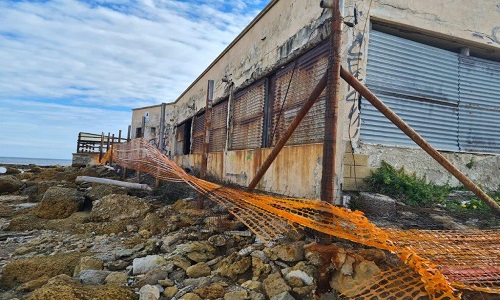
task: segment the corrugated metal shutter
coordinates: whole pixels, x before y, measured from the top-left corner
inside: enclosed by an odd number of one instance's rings
[[[458,54],[373,30],[370,33],[370,42],[368,51],[367,86],[411,126],[436,148],[443,150],[449,150],[458,151]],[[362,125],[360,138],[363,142],[390,145],[397,145],[416,146],[413,142],[379,112],[367,101],[363,99],[361,114]]]
[[[328,44],[323,44],[310,51],[303,56],[299,58],[297,62],[290,64],[286,67],[278,72],[271,80],[271,96],[272,110],[271,121],[268,134],[269,140],[269,145],[273,146],[278,141],[303,105],[314,88],[326,71],[328,64]],[[324,132],[325,90],[316,102],[288,141],[286,145],[314,143],[323,141]]]
[[[264,117],[264,107],[266,91],[266,84],[267,80],[263,79],[236,94],[234,98],[233,123],[233,127],[231,139],[231,150],[246,149],[262,148],[263,121]]]
[[[181,155],[183,154],[185,135],[185,123],[182,124],[176,127],[176,140],[175,151],[175,155]]]
[[[195,154],[199,153],[203,153],[204,135],[205,116],[205,112],[204,112],[199,115],[195,116],[194,121],[192,144],[192,153]]]
[[[467,151],[488,152],[500,153],[500,63],[477,58],[461,56],[459,61],[460,67],[460,84],[459,88],[460,94],[459,124],[459,138],[461,150]]]
[[[227,132],[227,118],[228,100],[225,100],[213,106],[212,111],[212,115],[209,144],[209,152],[219,152],[224,151],[226,146]]]

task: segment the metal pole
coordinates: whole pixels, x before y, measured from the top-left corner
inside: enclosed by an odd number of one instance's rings
[[[112,151],[110,152],[109,161],[109,166],[112,166],[113,162],[113,148],[115,137],[113,133],[111,143],[111,147],[107,149],[109,150],[107,151]]]
[[[127,141],[128,143],[131,139],[131,125],[128,125],[127,137]]]
[[[337,142],[338,105],[339,98],[340,76],[341,52],[342,18],[340,10],[340,6],[338,1],[333,1],[332,9],[331,38],[329,61],[329,72],[327,88],[327,93],[325,113],[325,126],[323,146],[322,181],[321,182],[321,200],[334,204],[335,193],[334,189],[335,179],[335,170],[336,168],[335,161]]]
[[[100,162],[103,156],[103,152],[104,140],[104,132],[102,132],[101,135],[101,139],[99,149],[99,160]]]
[[[206,103],[205,114],[205,119],[203,139],[204,141],[202,155],[202,161],[200,171],[200,178],[204,179],[206,176],[208,161],[209,144],[211,121],[211,111],[213,98],[214,88],[214,80],[208,80],[207,89]]]
[[[250,183],[247,189],[249,192],[253,191],[268,169],[277,156],[293,133],[303,119],[319,97],[327,84],[327,79],[328,75],[325,73],[309,96],[307,100],[302,107],[288,127],[284,134],[276,144],[272,151],[266,159]]]
[[[164,144],[164,139],[165,123],[166,117],[165,119],[166,111],[166,103],[162,103],[161,110],[160,129],[159,137],[159,141],[158,146],[159,144],[159,149],[163,154]]]
[[[143,138],[145,137],[146,125],[145,126],[146,122],[146,118],[144,115],[142,118],[142,129],[141,127],[142,132],[140,137],[144,137]]]
[[[122,130],[119,130],[118,139],[118,143],[121,143],[122,137],[121,138],[122,134]]]
[[[485,203],[498,215],[500,215],[500,206],[490,197],[475,184],[459,170],[447,159],[414,130],[387,106],[374,94],[350,73],[342,68],[341,71],[341,77],[393,123],[441,165],[471,191]]]

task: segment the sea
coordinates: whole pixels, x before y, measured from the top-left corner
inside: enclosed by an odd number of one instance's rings
[[[69,166],[73,163],[71,159],[59,159],[37,158],[33,158],[11,157],[0,157],[0,166],[5,165],[27,165],[32,164],[40,166],[55,166],[53,165]]]

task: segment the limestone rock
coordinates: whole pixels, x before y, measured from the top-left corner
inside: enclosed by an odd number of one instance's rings
[[[119,272],[112,272],[106,277],[104,282],[107,284],[121,286],[126,284],[128,279],[128,278],[127,274]]]
[[[241,286],[249,290],[258,292],[262,292],[263,290],[263,286],[261,282],[253,280],[249,280],[241,284]]]
[[[78,278],[82,284],[87,285],[99,285],[104,284],[106,278],[110,273],[109,271],[97,270],[81,270],[79,274]]]
[[[142,221],[140,225],[139,232],[145,230],[149,231],[152,234],[158,234],[162,232],[167,227],[168,223],[164,218],[160,218],[156,213],[148,213],[144,219]]]
[[[344,294],[348,297],[354,297],[355,295],[349,293],[349,291],[356,290],[356,287],[378,274],[380,270],[375,263],[371,261],[363,260],[354,266],[353,274],[352,276],[344,275],[339,271],[335,272],[330,281],[330,286],[334,289]]]
[[[193,291],[203,299],[216,299],[223,298],[225,293],[224,287],[218,283],[214,283],[207,287],[199,288]]]
[[[133,274],[135,275],[140,274],[144,274],[154,269],[158,269],[162,266],[166,265],[167,264],[166,260],[162,257],[157,255],[148,255],[148,256],[140,258],[135,258],[133,261]]]
[[[186,271],[187,276],[191,277],[192,278],[196,278],[210,275],[211,270],[209,266],[202,262],[201,262],[187,268]]]
[[[137,300],[138,296],[131,290],[127,288],[112,285],[90,286],[85,286],[66,275],[59,275],[49,280],[47,284],[38,289],[37,289],[26,297],[27,300],[41,300],[54,299],[77,300],[90,300],[94,299],[107,300],[114,300],[118,299],[123,300]]]
[[[158,284],[158,281],[164,279],[168,276],[168,274],[167,270],[161,269],[154,269],[149,271],[148,271],[141,279],[132,286],[137,287],[138,287],[146,285],[154,285]]]
[[[15,192],[19,190],[23,184],[21,180],[16,177],[12,175],[3,175],[1,176],[0,177],[0,194],[5,193],[10,193]]]
[[[280,260],[287,262],[297,262],[305,259],[305,255],[304,246],[306,242],[294,242],[294,243],[278,245],[271,249],[272,254],[273,254]]]
[[[176,286],[169,286],[171,287],[166,287],[162,295],[168,298],[169,299],[175,296],[179,290]]]
[[[139,291],[139,300],[158,300],[160,297],[160,291],[158,287],[153,285],[144,285]]]
[[[174,282],[172,280],[168,279],[161,279],[163,280],[158,280],[158,284],[164,287],[169,287],[174,286]]]
[[[240,290],[242,291],[235,291],[229,292],[224,295],[224,300],[243,300],[248,299],[248,292],[244,290]]]
[[[170,261],[176,266],[182,268],[183,270],[187,270],[188,267],[191,266],[191,263],[185,258],[179,255],[175,255],[171,257],[170,256]]]
[[[151,209],[151,206],[143,200],[134,196],[111,194],[113,195],[108,195],[94,202],[91,214],[91,219],[94,221],[118,221],[144,218]]]
[[[80,260],[80,270],[102,270],[103,268],[104,262],[102,259],[88,256],[89,257],[82,257]]]
[[[122,194],[120,195],[126,194],[126,189],[120,187],[109,185],[98,184],[94,184],[90,190],[86,193],[86,196],[93,201],[95,201],[112,194]]]
[[[181,300],[200,300],[203,298],[200,298],[197,294],[193,293],[187,293],[183,295],[180,299]]]
[[[214,258],[216,249],[207,242],[193,242],[179,245],[175,248],[178,252],[183,254],[190,259],[196,262],[205,262]]]
[[[284,292],[278,295],[273,296],[270,300],[294,300],[296,299],[292,296],[291,296],[289,292]]]
[[[266,293],[269,298],[271,298],[284,292],[292,291],[291,290],[290,286],[288,286],[286,282],[281,276],[279,273],[275,273],[270,275],[263,281],[263,286]]]
[[[308,285],[312,285],[313,283],[314,278],[305,272],[301,270],[294,270],[286,274],[285,278],[289,281],[293,279],[294,278],[299,279],[303,284]],[[296,287],[298,286],[296,285],[295,285]]]
[[[249,269],[251,265],[252,260],[249,256],[241,258],[235,253],[234,253],[219,262],[217,266],[216,272],[222,276],[230,278],[236,280],[238,275],[245,273]]]
[[[362,211],[366,214],[372,216],[386,217],[390,218],[395,217],[396,213],[396,200],[395,200],[388,196],[380,194],[364,192],[361,192],[358,199],[357,198],[355,202],[357,208]]]
[[[271,266],[260,259],[261,258],[254,257],[251,258],[252,262],[252,266],[253,278],[255,280],[260,280],[265,278],[270,274],[271,270]]]
[[[72,275],[76,265],[79,263],[81,254],[77,253],[70,253],[68,254],[63,254],[48,256],[44,256],[22,259],[13,261],[5,266],[0,281],[0,286],[11,288],[18,284],[20,284],[43,277],[44,276],[51,277],[62,274]]]
[[[41,218],[48,219],[60,219],[69,217],[72,214],[82,209],[84,202],[84,198],[80,192],[75,189],[68,188],[54,187],[50,187],[45,193],[42,200],[38,206],[36,211],[36,215]]]

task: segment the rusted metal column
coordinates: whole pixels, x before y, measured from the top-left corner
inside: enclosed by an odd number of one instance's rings
[[[200,171],[200,178],[204,179],[206,176],[208,160],[209,144],[210,131],[211,123],[211,111],[213,98],[214,86],[214,80],[208,80],[207,89],[206,103],[205,114],[205,120],[203,138],[204,141],[202,153],[202,161]]]
[[[131,139],[131,125],[128,125],[127,137],[127,141],[128,143]]]
[[[338,105],[339,98],[340,76],[341,53],[342,19],[340,9],[339,0],[329,1],[332,9],[331,36],[331,40],[329,60],[327,92],[325,115],[325,127],[323,145],[322,178],[321,181],[321,200],[328,202],[333,204],[335,195],[334,187],[335,175],[335,161],[337,142]],[[326,5],[322,1],[321,5]]]
[[[160,126],[159,141],[158,146],[161,153],[163,153],[164,146],[164,136],[166,117],[166,103],[162,103],[161,110]]]
[[[387,106],[374,94],[350,73],[342,68],[341,71],[341,77],[393,123],[441,165],[493,210],[495,214],[500,215],[500,206],[490,197],[476,185],[447,159],[414,130]]]
[[[268,169],[277,156],[293,133],[303,119],[319,97],[326,86],[328,76],[326,72],[314,89],[301,109],[290,124],[284,134],[276,144],[272,151],[259,169],[257,173],[250,183],[247,189],[249,191],[253,191]]]

